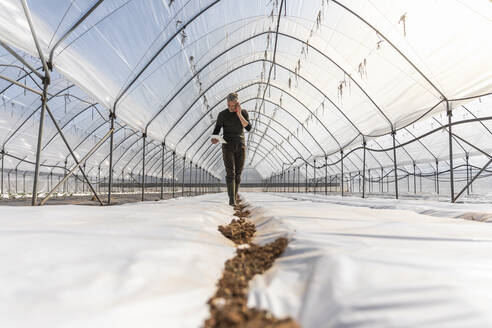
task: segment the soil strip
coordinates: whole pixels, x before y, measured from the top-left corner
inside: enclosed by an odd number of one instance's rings
[[[213,297],[208,300],[211,317],[205,321],[204,328],[301,328],[292,318],[277,319],[272,314],[265,310],[256,309],[247,307],[248,282],[257,274],[261,274],[270,268],[274,262],[283,252],[287,246],[288,241],[285,237],[277,238],[274,242],[261,246],[254,244],[252,239],[256,231],[255,225],[247,220],[250,212],[240,198],[234,215],[238,217],[225,226],[219,226],[219,231],[226,237],[233,241],[237,246],[235,257],[226,261],[223,274],[217,285],[217,290]]]

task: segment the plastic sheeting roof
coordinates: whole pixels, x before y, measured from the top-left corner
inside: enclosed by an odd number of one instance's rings
[[[95,129],[107,120],[108,109],[115,111],[122,130],[114,145],[121,143],[120,155],[138,158],[139,136],[146,131],[157,153],[162,142],[181,157],[185,156],[218,176],[224,171],[219,159],[220,147],[207,145],[218,112],[225,108],[225,95],[236,90],[244,107],[250,113],[253,129],[247,136],[248,151],[246,164],[255,167],[263,178],[281,169],[278,164],[299,156],[307,160],[331,154],[334,162],[341,148],[359,147],[364,141],[387,135],[393,131],[405,138],[404,129],[420,119],[446,110],[446,100],[454,109],[468,100],[492,93],[492,3],[486,0],[462,1],[326,0],[310,1],[264,0],[260,1],[128,0],[74,1],[27,1],[42,51],[47,60],[53,50],[54,77],[49,88],[50,94],[63,93],[51,104],[58,120],[74,124],[71,118],[89,105],[98,103],[78,116],[73,132],[75,141],[94,134],[94,144],[107,131],[106,126]],[[0,40],[12,47],[36,68],[42,67],[20,0],[5,0],[0,3]],[[12,110],[12,118],[2,120],[3,140],[11,138],[18,157],[26,156],[32,160],[37,132],[35,117],[21,129],[32,131],[19,140],[11,133],[40,103],[38,96],[15,87],[3,92],[4,103],[19,98],[24,111]],[[58,148],[43,154],[43,160],[60,165],[68,154],[60,143]],[[2,67],[3,74],[17,79],[22,76],[18,67]],[[9,54],[2,52],[1,62],[24,67]],[[65,33],[96,4],[95,9],[64,39]],[[108,150],[105,144],[106,151],[89,164],[101,167]],[[435,160],[420,150],[418,160]],[[24,77],[24,82],[33,87],[36,76],[32,75],[32,81]],[[114,169],[124,170],[125,157]],[[72,95],[62,90],[72,84]],[[81,99],[73,102],[74,95]]]

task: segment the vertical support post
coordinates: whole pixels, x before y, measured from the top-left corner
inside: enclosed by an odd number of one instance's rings
[[[466,179],[467,191],[467,195],[469,195],[469,156],[467,152],[466,157]]]
[[[173,159],[172,157],[173,162],[172,179],[172,193],[173,199],[175,196],[175,151],[173,151]]]
[[[37,201],[38,183],[41,150],[42,143],[42,139],[44,124],[44,118],[46,109],[47,99],[47,95],[48,87],[50,83],[50,76],[49,69],[44,56],[40,47],[34,27],[32,19],[31,14],[26,1],[22,0],[21,2],[35,45],[40,59],[43,65],[44,73],[45,74],[42,80],[43,86],[43,90],[41,98],[42,104],[41,109],[39,126],[38,135],[38,140],[36,154],[36,158],[34,178],[32,200],[32,206],[36,205]]]
[[[290,192],[290,170],[288,170],[287,173],[287,192]]]
[[[470,192],[473,193],[473,180],[471,180],[470,183]],[[470,165],[470,178],[473,177],[473,173],[472,172],[473,167],[474,166]]]
[[[419,186],[420,184],[419,188],[421,194],[422,192],[422,173],[420,170],[419,177]]]
[[[325,154],[325,189],[324,187],[325,191],[325,195],[327,195],[327,186],[328,180],[327,182],[328,177],[327,172],[327,157]]]
[[[313,172],[314,173],[313,176],[314,186],[313,191],[314,189],[314,194],[316,194],[316,188],[317,184],[316,177],[316,159],[314,159]]]
[[[192,173],[193,165],[191,160],[190,159],[189,175],[189,195],[192,196]]]
[[[198,188],[198,194],[202,194],[202,169],[200,166],[199,171]]]
[[[450,172],[450,202],[453,202],[454,198],[454,171],[453,158],[452,137],[452,127],[451,125],[452,121],[451,116],[452,118],[452,110],[449,101],[446,101],[447,111],[448,121],[449,125],[448,129],[449,139],[449,154]]]
[[[15,171],[15,193],[18,194],[18,170],[16,166]]]
[[[1,192],[0,194],[3,195],[4,191],[4,161],[5,153],[3,148],[1,151],[2,158],[1,161],[1,183],[0,181],[1,187]]]
[[[306,161],[305,166],[305,193],[309,192],[308,191],[308,165]]]
[[[410,192],[410,182],[409,178],[410,174],[408,172],[407,175],[407,192]]]
[[[26,185],[25,181],[26,171],[24,171],[23,176],[23,192],[25,196],[26,190]]]
[[[372,184],[371,169],[368,169],[368,175],[369,193],[373,192],[372,191]]]
[[[381,168],[381,175],[380,188],[380,192],[383,193],[384,191],[384,171],[382,166]]]
[[[186,158],[184,155],[183,159],[183,163],[182,180],[182,197],[184,197],[184,190],[185,174],[186,162]]]
[[[413,178],[414,182],[413,180],[414,184],[414,194],[416,194],[416,164],[417,163],[413,162]]]
[[[285,177],[285,172],[282,168],[282,178],[283,190],[284,194],[286,192]]]
[[[163,191],[164,175],[164,171],[165,153],[165,143],[162,143],[162,148],[161,165],[161,173],[160,190],[160,198],[162,201],[163,197]]]
[[[101,185],[101,168],[102,167],[98,166],[98,187],[100,193]],[[65,183],[68,183],[68,179],[67,178]],[[65,177],[66,175],[66,170],[65,172]]]
[[[439,181],[439,163],[436,159],[436,191],[438,195],[440,194]]]
[[[195,181],[194,185],[195,189],[195,195],[199,194],[198,193],[198,188],[197,190],[198,186],[197,184],[198,172],[198,166],[199,165],[195,164]]]
[[[344,196],[344,174],[343,157],[343,150],[340,151],[341,161],[341,196]]]
[[[296,169],[294,166],[293,171],[293,179],[292,181],[293,193],[295,193],[295,183],[296,179],[294,178],[296,178],[295,171],[296,173]]]
[[[108,200],[107,202],[109,206],[111,203],[111,192],[112,186],[113,166],[113,155],[114,135],[114,120],[116,117],[114,110],[113,112],[110,112],[110,130],[112,131],[110,137],[110,152],[109,161],[108,182]]]
[[[64,165],[64,176],[63,176],[65,179],[67,172],[67,160],[65,160]],[[64,182],[63,192],[66,193],[67,193],[67,181]]]
[[[144,201],[145,193],[145,173],[146,175],[145,168],[145,164],[146,146],[146,133],[144,133],[142,134],[143,146],[142,144],[143,149],[142,168],[142,179],[141,196],[141,200]]]
[[[395,141],[396,136],[396,132],[394,131],[392,131],[393,145],[393,156],[394,168],[395,186],[395,197],[397,200],[399,196],[398,191],[398,178],[397,167],[396,148],[396,139]]]
[[[36,158],[34,178],[32,198],[31,205],[35,206],[37,202],[38,184],[40,161],[42,141],[43,132],[44,124],[44,119],[46,110],[47,98],[47,92],[48,86],[50,82],[49,80],[49,76],[48,72],[45,72],[46,76],[43,80],[43,94],[41,98],[42,103],[40,117],[38,133],[38,138],[36,154]]]
[[[299,165],[298,170],[298,182],[297,184],[298,186],[297,190],[298,188],[298,193],[300,193],[300,174],[301,168]]]
[[[365,198],[365,184],[366,184],[365,180],[365,176],[366,158],[366,141],[364,138],[363,143],[363,166],[362,183],[362,198]],[[360,186],[360,183],[359,184]]]

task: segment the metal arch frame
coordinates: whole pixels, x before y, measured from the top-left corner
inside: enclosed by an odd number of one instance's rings
[[[161,169],[162,172],[164,172],[168,173],[171,168],[172,158],[172,156],[169,156],[167,160],[165,158],[164,165],[164,170],[162,170],[162,161],[158,160],[152,165],[155,165],[155,163],[159,163],[159,164],[154,171],[158,171],[156,170]],[[168,166],[168,169],[166,169],[166,166]]]
[[[333,2],[342,8],[349,12],[356,17],[379,35],[396,51],[423,77],[441,96],[443,99],[447,99],[441,91],[417,68],[415,64],[406,57],[388,38],[377,29],[359,15],[358,14],[336,0],[332,0],[332,3]]]
[[[53,61],[54,53],[57,47],[81,24],[104,0],[98,0],[77,22],[67,31],[64,34],[55,44],[51,50],[50,52],[49,59],[47,63],[49,68],[52,69],[53,67]]]
[[[218,79],[204,91],[202,93],[194,102],[193,104],[200,99],[205,92],[219,82],[224,78],[230,74],[243,67],[259,62],[271,62],[268,60],[262,59],[258,59],[243,64],[235,68],[228,72]],[[360,135],[364,136],[360,130],[356,127],[354,123],[349,120],[345,115],[330,99],[326,94],[318,88],[312,83],[301,75],[299,73],[298,76],[315,89],[324,96],[325,99],[329,100],[350,123],[356,129],[358,133],[357,137]],[[154,116],[155,117],[170,103],[183,88],[177,91],[161,110],[159,113]],[[278,66],[290,72],[290,73],[294,73],[288,68],[279,64],[275,64]],[[323,151],[324,154],[324,149],[320,146]],[[185,85],[191,81],[189,80]],[[317,141],[313,136],[313,139]]]
[[[312,157],[313,155],[313,154],[304,144],[299,138],[286,127],[278,121],[272,118],[272,121],[276,123],[287,131],[289,135],[295,138],[308,152]],[[267,115],[257,111],[249,111],[252,113],[256,113],[263,116],[267,116]],[[253,119],[253,121],[257,121],[262,123],[265,124],[267,124],[257,119]],[[284,136],[283,138],[286,140],[287,140]],[[278,131],[275,132],[279,133]],[[300,154],[297,150],[296,151]]]
[[[113,124],[116,117],[116,112],[117,104],[131,87],[145,71],[160,54],[175,37],[190,24],[203,13],[220,1],[221,0],[217,0],[206,7],[201,10],[179,28],[173,35],[169,37],[159,50],[158,52],[154,54],[150,60],[144,66],[134,78],[124,89],[116,99],[113,105],[113,111],[110,110],[111,125],[111,129],[113,129]],[[110,204],[111,200],[112,171],[113,167],[113,162],[112,158],[113,152],[113,135],[111,135],[110,142],[110,158],[109,171],[108,194],[108,204]],[[144,132],[147,136],[147,127]]]
[[[339,108],[331,101],[329,97],[325,95],[322,91],[309,81],[302,76],[302,75],[299,74],[297,75],[321,94],[335,106],[349,122],[357,131],[358,133],[356,137],[354,139],[358,137],[360,135],[364,136],[360,130],[355,126],[353,122],[351,122]],[[258,59],[243,64],[233,69],[223,76],[214,82],[209,88],[219,82],[219,81],[233,72],[243,67],[259,62],[271,62],[268,60],[262,59]],[[279,64],[275,64],[278,66],[286,70],[291,73],[295,73],[291,71],[291,70],[284,66]],[[322,147],[319,148],[323,149]]]
[[[150,149],[148,153],[150,153],[156,149],[161,146],[160,144],[154,145],[151,140],[151,142],[148,143],[148,146],[156,146],[151,149]],[[136,169],[138,165],[142,162],[143,158],[140,158],[135,164],[135,165],[131,171],[132,172]],[[137,151],[137,154],[140,154],[144,150],[142,147],[141,149]],[[145,138],[141,138],[140,140],[145,140]]]
[[[286,152],[284,147],[282,145],[281,147],[283,150],[283,152],[281,151],[278,153],[282,154],[285,159],[288,160],[288,158],[289,157],[285,156],[284,152],[287,153],[292,159],[292,156],[287,152]],[[207,162],[210,160],[206,160],[210,155],[211,154],[215,153],[212,151],[206,156],[202,163],[203,167],[204,166],[209,163]],[[276,145],[276,144],[268,139],[266,139],[273,147],[274,149]],[[271,154],[273,155],[273,149],[270,149]],[[254,133],[258,135],[260,135],[255,132],[251,132],[251,131],[248,133]],[[280,157],[278,159],[281,163]],[[270,135],[269,137],[271,138]]]
[[[288,160],[288,158],[284,155],[284,151],[286,153],[288,153],[282,145],[278,144],[279,145],[280,145],[283,150],[283,152],[279,152]],[[274,148],[276,144],[273,142],[269,140],[268,141]],[[209,153],[209,155],[205,156],[204,162],[202,162],[202,166],[203,164],[204,166],[205,160],[212,152]],[[212,144],[210,144],[206,151],[202,154],[205,154],[209,148],[210,148]],[[197,150],[197,154],[198,152],[201,148]],[[203,143],[201,147],[203,147],[204,144]],[[248,132],[251,133],[256,133],[254,132]],[[207,140],[206,138],[205,142]],[[293,147],[292,144],[291,146]],[[271,149],[270,151],[272,151]],[[289,155],[290,157],[290,154]],[[201,160],[201,157],[200,158]],[[198,160],[197,161],[198,163]]]
[[[220,154],[220,152],[217,152],[216,154],[212,156],[212,158],[216,157],[213,161],[212,160],[208,166],[208,167],[213,168],[217,163],[217,162],[220,158],[220,156],[216,156]],[[275,164],[279,165],[280,168],[281,166],[276,158],[274,158],[275,160],[274,162],[273,159],[272,159],[267,158],[269,159],[266,162],[271,166],[273,170],[276,170]],[[259,146],[265,147],[263,145],[259,144]],[[264,155],[263,151],[262,150],[262,155]],[[266,147],[265,150],[267,150]]]
[[[302,123],[293,115],[283,107],[281,106],[275,102],[268,99],[263,99],[264,101],[269,103],[281,109],[292,117],[302,126]],[[306,133],[307,131],[308,133],[325,155],[327,155],[326,154],[323,148],[310,132],[306,129],[305,128]],[[252,97],[243,102],[244,103],[248,101],[252,100],[261,99],[257,97]],[[255,112],[257,111],[253,111],[251,112]],[[250,134],[252,130],[253,131],[252,129],[250,132]]]
[[[482,117],[478,119],[471,119],[456,121],[449,123],[445,124],[441,127],[431,130],[411,140],[402,143],[394,148],[399,148],[407,145],[418,140],[426,137],[432,134],[442,130],[444,128],[451,126],[459,125],[468,123],[481,121],[492,120],[492,116],[488,116],[486,117]],[[372,149],[366,147],[366,150],[377,152],[385,152],[389,151],[393,149],[393,147],[381,149]],[[482,150],[478,149],[478,150],[488,157],[492,159],[492,155],[488,154]],[[349,153],[350,153],[362,148],[363,147],[357,147],[350,150]]]
[[[19,81],[27,77],[28,75],[34,82],[34,80],[30,75],[34,73],[32,72],[26,72],[24,69],[23,71],[27,73],[23,75],[20,77],[16,79],[18,80],[9,81],[10,83],[10,85],[6,86],[2,91],[1,89],[0,94],[2,94],[5,92]],[[42,67],[42,66],[37,69],[38,70],[44,67]]]
[[[4,80],[11,83],[11,85],[15,85],[20,87],[26,90],[36,94],[42,96],[42,93],[25,85],[10,78],[2,75],[0,75],[0,79]]]
[[[131,87],[139,78],[153,62],[177,35],[196,19],[221,0],[216,0],[210,4],[206,7],[201,10],[186,22],[182,24],[180,28],[176,30],[176,32],[167,39],[161,47],[142,68],[133,79],[123,90],[116,99],[113,106],[113,113],[116,113],[116,107],[118,103]],[[145,129],[145,133],[148,131]]]
[[[220,156],[216,156],[219,155],[221,153],[217,151],[214,155],[214,153],[212,150],[207,157],[213,154],[212,157],[205,163],[204,161],[204,166],[206,163],[209,167],[212,163],[215,163]],[[272,167],[273,168],[274,168],[274,164],[273,166],[272,163],[276,163],[279,167],[283,166],[279,163],[283,162],[280,160],[281,159],[274,156],[272,156],[272,159],[267,158],[273,162],[269,163]],[[263,145],[260,144],[264,149],[265,147],[265,151],[270,151]],[[210,161],[211,159],[215,157],[218,157],[211,162]],[[253,142],[254,144],[259,144],[258,143],[254,141],[250,141]],[[276,161],[273,161],[274,160]]]
[[[463,105],[460,106],[462,107],[475,118],[477,118],[477,116],[466,107]],[[492,131],[484,124],[482,123],[484,122],[480,121],[478,122],[488,131],[490,135],[492,135]]]
[[[453,139],[462,149],[464,153],[468,153],[467,152],[461,144],[454,136],[453,134]],[[434,121],[436,121],[441,127],[442,125],[442,123],[434,117],[432,117]],[[442,128],[447,131],[447,128],[445,127]]]
[[[86,141],[90,136],[94,135],[95,132],[102,127],[103,127],[106,122],[103,122],[94,129],[91,132],[87,137],[83,138],[81,142],[73,149],[74,151]],[[69,156],[68,154],[65,161],[67,161]]]
[[[70,122],[71,122],[77,117],[86,111],[94,107],[97,103],[96,103],[88,106],[75,115],[71,118],[64,124],[60,127],[62,131]],[[49,141],[46,142],[42,149],[44,150],[59,134],[59,133],[57,130],[56,132]],[[106,121],[107,123],[107,120]]]
[[[91,137],[95,135],[93,134],[99,129],[104,126],[107,122],[108,121],[104,121],[94,129],[88,135],[82,139],[80,143],[73,149],[74,151],[86,141]],[[113,131],[113,133],[117,133],[118,132],[126,127],[126,125],[123,125],[115,131]],[[66,161],[68,159],[69,155],[67,155],[66,157]]]
[[[436,161],[438,160],[437,156],[434,155],[420,139],[417,139],[417,140],[422,146],[434,159]],[[414,134],[407,128],[405,126],[405,131],[409,133],[414,139],[416,138]]]
[[[25,74],[15,80],[11,78],[1,75],[0,76],[1,79],[5,80],[11,83],[1,91],[0,94],[2,94],[5,92],[14,85],[16,85],[24,89],[28,90],[41,96],[42,92],[29,87],[27,84],[24,84],[20,82],[23,79],[27,79],[27,77],[41,90],[42,90],[42,86],[38,84],[38,82],[30,75],[34,72],[31,72],[27,71],[24,67],[13,64],[0,64],[0,67],[3,67],[14,68],[24,72]],[[23,64],[30,65],[26,62],[22,61]],[[2,42],[0,39],[0,46]]]
[[[185,153],[187,153],[191,147],[195,145],[198,140],[204,136],[206,131],[210,129],[215,123],[216,122],[212,122],[208,127],[203,130],[195,140],[194,142],[190,144]],[[300,141],[300,139],[291,132],[284,126],[279,122],[276,120],[273,121],[275,122],[285,129],[291,135],[296,139],[297,139],[300,144],[312,155],[312,154],[308,148]],[[205,138],[203,143],[202,144],[198,149],[196,152],[197,154],[200,149],[201,149],[204,144],[204,143],[209,139]],[[254,111],[250,111],[247,113],[258,113],[262,115],[267,116],[266,115],[260,112]],[[278,131],[276,132],[280,134]]]
[[[317,51],[325,57],[331,61],[335,64],[336,64],[335,62],[318,50],[310,45],[307,46],[309,46]],[[357,84],[363,93],[370,98],[367,94],[363,88],[362,88]],[[296,38],[286,34],[282,34],[281,32],[281,36],[282,35],[296,39]],[[261,34],[259,34],[255,35],[255,37],[260,35],[265,34],[263,33]],[[244,41],[241,42],[245,42],[252,38],[249,38]],[[372,101],[376,106],[379,110],[379,108],[371,99],[371,103]],[[359,132],[361,135],[364,135],[360,132],[361,131],[356,128]],[[345,72],[338,64],[337,66]],[[329,100],[330,100],[328,96],[327,98],[325,94],[325,97]],[[267,33],[273,33],[270,31],[268,32],[264,32]],[[217,57],[213,59],[214,61]],[[357,83],[355,80],[354,83]],[[231,48],[227,49],[230,50]],[[390,120],[389,123],[391,124]],[[383,115],[385,114],[383,113],[382,113]],[[199,98],[196,100],[197,101]],[[334,105],[333,102],[332,104]],[[299,41],[301,41],[300,39]],[[419,73],[421,73],[420,71]],[[415,68],[416,70],[416,67]],[[349,76],[350,78],[350,75]],[[425,76],[424,77],[425,79]],[[179,94],[179,91],[178,92]],[[335,106],[336,108],[336,105]],[[179,123],[179,120],[178,121]]]
[[[102,207],[103,204],[85,172],[85,165],[86,161],[89,156],[85,155],[84,158],[86,158],[82,168],[79,160],[70,146],[56,120],[50,109],[46,103],[45,108],[48,114],[66,146],[75,163],[82,174],[92,192]],[[44,203],[47,201],[43,199],[42,203]],[[75,171],[71,171],[72,173]]]
[[[152,118],[147,124],[146,127],[145,132],[147,132],[148,128],[153,121],[169,104],[199,73],[214,61],[231,50],[240,45],[246,42],[262,35],[267,34],[274,33],[271,31],[264,31],[256,34],[241,41],[225,50],[213,58],[199,69],[195,74],[191,76],[189,80],[185,83],[175,93],[166,103]],[[359,129],[355,125],[331,99],[332,98],[328,97],[310,82],[306,79],[301,76],[302,75],[296,74],[311,85],[327,99],[351,124],[357,131],[359,133],[363,135]],[[312,48],[317,51],[317,49],[311,46],[305,42],[301,40],[286,34],[278,33],[281,35],[292,38]],[[243,64],[227,73],[212,85],[212,86],[226,76],[238,69],[247,65]],[[258,59],[260,60],[251,61],[246,64],[255,63],[253,62],[261,61],[273,63],[272,61],[265,59]],[[210,87],[209,86],[194,102],[198,101],[201,97]],[[293,74],[293,72],[285,67],[275,63],[276,66],[283,67]],[[329,58],[321,52],[320,52],[324,57]],[[178,120],[178,123],[182,118],[181,116]],[[185,112],[182,116],[187,113]]]
[[[139,132],[136,130],[128,136],[127,135],[126,139],[121,140],[121,142],[115,146],[113,150],[115,150],[120,146],[126,141],[127,141]],[[109,151],[108,154],[99,162],[98,167],[100,167],[103,161],[104,162],[109,156]],[[125,151],[120,158],[125,154],[127,150],[131,148],[134,144],[133,142]],[[119,159],[114,163],[115,166]],[[138,138],[137,141],[139,140]],[[130,131],[132,131],[131,129]]]
[[[127,147],[120,156],[113,164],[113,167],[123,158],[126,153],[132,149],[133,149],[132,147],[142,138],[137,138],[128,146]],[[129,163],[132,160],[128,160],[130,161],[126,163],[124,167],[126,167]],[[110,155],[108,151],[108,155],[106,155],[106,158]],[[138,131],[134,132],[137,133],[138,133]],[[128,139],[129,138],[125,139],[128,140]],[[133,160],[133,157],[132,158]]]
[[[199,136],[188,148],[185,153],[187,153],[192,146],[201,138],[202,138],[205,132],[213,126],[214,122],[212,122]],[[284,126],[279,122],[275,120],[274,121],[285,129],[298,140],[303,147],[312,155],[313,155],[311,151],[305,146],[303,142],[302,142]],[[269,100],[264,100],[266,101],[280,108],[281,108],[298,122],[300,123],[297,118],[284,108],[280,106],[274,102]],[[249,98],[241,103],[243,103],[243,104],[251,100],[262,99],[258,97],[252,97],[254,98]],[[282,136],[291,146],[293,148],[297,150],[291,143],[276,130],[274,131],[278,133],[278,134]],[[308,132],[318,146],[323,150],[321,146],[313,136]],[[196,154],[202,148],[203,145],[197,149]],[[256,113],[257,111],[248,111],[252,113]],[[260,113],[262,112],[258,112],[259,113],[266,116],[267,115]],[[265,124],[267,123],[262,122],[261,123]],[[298,154],[302,156],[300,153]],[[257,119],[253,120],[256,121]]]
[[[40,105],[29,115],[26,118],[7,138],[3,143],[2,146],[3,150],[10,139],[23,127],[23,126],[26,122],[30,120],[35,113],[40,109],[41,109],[42,105]],[[55,97],[65,91],[73,87],[75,85],[70,85],[51,96],[45,101],[48,102]]]
[[[267,89],[270,84],[272,71],[276,64],[275,60],[276,58],[278,40],[278,36],[282,9],[284,2],[284,0],[282,0],[279,11],[275,33],[275,38],[274,49],[271,63],[270,67],[266,86],[263,90],[263,95],[260,104],[258,108],[260,110],[264,105],[265,97]],[[259,141],[261,143],[262,140],[268,129],[269,124],[268,124]],[[253,154],[249,163],[251,164],[256,154],[256,146]],[[269,41],[267,38],[267,50],[269,45]],[[256,124],[252,130],[252,131],[256,131]],[[250,139],[252,135],[248,135],[248,139]],[[265,52],[266,55],[266,49]],[[262,72],[263,74],[263,69]],[[249,148],[249,143],[248,146]]]
[[[124,126],[120,126],[115,132],[114,128],[111,129],[112,131],[110,135],[113,135],[124,129],[126,126],[127,125],[122,125]],[[73,149],[75,151],[76,148],[89,139],[92,135],[93,134],[91,134],[86,137],[85,137],[81,143],[79,143],[79,145]],[[93,156],[96,152],[93,152],[91,155],[86,158],[86,161]],[[98,129],[103,126],[103,125],[108,122],[104,122],[96,129]],[[69,156],[67,154],[67,160]]]
[[[156,144],[155,147],[150,150],[145,159],[145,164],[144,164],[143,160],[144,161],[143,157],[135,164],[137,165],[142,163],[142,175],[144,175],[149,172],[145,172],[144,169],[144,165],[148,164],[151,161],[155,158],[155,156],[160,154],[162,150],[162,146],[160,144]],[[150,156],[151,151],[152,152],[156,150],[157,148],[157,152],[156,152],[152,155]],[[148,143],[151,144],[153,143]],[[149,159],[149,155],[150,157]]]
[[[290,93],[271,83],[270,86],[275,88],[286,94],[298,102],[303,107],[312,115],[317,119],[319,123],[323,126],[328,133],[335,141],[340,147],[340,145],[338,141],[326,127],[322,121],[306,106],[298,99]],[[225,97],[220,100],[205,113],[199,120],[195,122],[192,126],[176,144],[175,147],[184,139],[186,135],[190,132],[216,107],[223,101],[226,99]],[[238,92],[253,86],[261,84],[265,84],[265,82],[260,81],[256,81],[240,88],[235,90]],[[283,110],[287,112],[291,116],[292,116],[301,124],[289,111],[282,107]],[[252,112],[253,113],[262,113],[259,111],[248,111],[248,113]],[[250,98],[247,100],[254,99]],[[261,99],[257,97],[256,99]],[[190,149],[188,148],[187,152]],[[243,103],[247,101],[243,101]]]
[[[144,200],[144,196],[145,192],[144,193],[145,187],[145,178],[146,176],[150,176],[152,180],[152,174],[149,175],[147,171],[147,175],[145,171],[145,166],[146,162],[148,163],[153,160],[156,156],[161,154],[162,149],[161,145],[158,144],[153,150],[158,149],[153,155],[146,159],[142,158],[137,164],[137,165],[141,163],[142,163],[141,169],[142,177],[142,200]],[[159,162],[160,158],[158,157],[156,161],[157,162]]]

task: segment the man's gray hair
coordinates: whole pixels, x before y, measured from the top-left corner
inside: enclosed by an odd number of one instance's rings
[[[237,101],[238,99],[238,94],[234,92],[235,93],[229,93],[227,97],[227,101]]]

